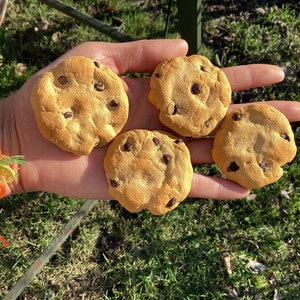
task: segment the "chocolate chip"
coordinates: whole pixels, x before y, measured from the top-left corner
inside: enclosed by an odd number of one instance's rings
[[[202,89],[200,84],[195,83],[195,84],[192,85],[191,89],[191,93],[193,94],[197,94],[201,93],[201,89]]]
[[[163,160],[166,165],[169,165],[170,164],[172,159],[171,155],[167,154],[164,154],[163,156]]]
[[[157,78],[161,78],[161,74],[159,73],[155,73],[155,77]]]
[[[174,105],[174,109],[172,115],[174,115],[178,112],[178,108],[177,105]]]
[[[63,114],[64,118],[67,118],[65,119],[70,118],[74,115],[73,114],[71,111],[67,111],[69,112],[66,112]]]
[[[102,91],[106,88],[105,87],[104,83],[96,83],[95,82],[94,87],[96,90],[97,91]]]
[[[171,207],[175,205],[176,203],[176,198],[173,198],[169,200],[169,201],[166,205],[166,207],[170,208]]]
[[[120,182],[116,180],[111,179],[110,182],[111,186],[114,187],[118,187],[120,184]]]
[[[206,72],[206,67],[204,66],[200,66],[200,70],[204,72],[205,70]]]
[[[157,147],[160,143],[160,140],[157,138],[155,136],[152,140]]]
[[[98,68],[100,68],[100,63],[96,61],[94,61],[94,65]]]
[[[65,76],[60,76],[58,79],[59,83],[63,85],[68,83],[68,78]]]
[[[178,144],[183,142],[183,139],[179,139],[175,140],[175,143]]]
[[[242,115],[238,112],[234,112],[232,116],[232,119],[235,121],[239,121],[241,119]]]
[[[282,137],[286,140],[290,142],[290,138],[288,134],[284,133],[286,134],[282,134]]]
[[[267,163],[266,163],[262,161],[263,162],[261,162],[258,164],[263,170],[265,172],[267,167]]]
[[[240,168],[234,160],[233,162],[231,162],[227,169],[228,172],[235,172],[239,170]]]
[[[123,146],[123,150],[127,152],[129,152],[133,150],[133,146],[130,142],[126,142]]]
[[[208,128],[210,125],[210,120],[208,120],[204,122],[204,125]]]
[[[111,107],[118,107],[119,106],[119,102],[117,100],[113,99],[114,100],[111,100],[109,104],[110,104]]]

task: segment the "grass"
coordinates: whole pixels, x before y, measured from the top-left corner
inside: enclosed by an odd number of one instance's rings
[[[247,299],[273,299],[274,295],[286,299],[297,299],[300,295],[299,231],[300,225],[299,156],[295,161],[286,167],[283,178],[275,184],[253,191],[250,198],[236,201],[216,201],[208,199],[188,199],[173,212],[161,217],[152,216],[149,212],[130,214],[114,202],[100,201],[27,288],[19,299],[226,299],[230,298]],[[204,1],[202,52],[220,66],[265,62],[282,66],[287,71],[287,78],[283,83],[270,87],[254,89],[234,94],[234,102],[246,102],[261,99],[290,99],[299,100],[299,4],[295,1],[275,1],[211,1]],[[111,40],[96,31],[34,0],[10,1],[5,23],[0,29],[0,96],[3,97],[17,89],[30,75],[78,43],[89,40]],[[1,234],[10,241],[11,246],[7,248],[0,247],[0,297],[5,295],[82,204],[84,200],[63,197],[48,193],[31,193],[2,199],[0,205]],[[104,16],[101,20],[109,23],[113,14],[124,20],[126,33],[138,39],[163,37],[164,23],[167,1],[98,1],[94,0],[72,1],[63,1],[89,15]],[[169,37],[178,37],[177,9],[173,7]],[[253,259],[267,268],[257,273],[252,271],[246,266]],[[216,167],[198,166],[198,170],[208,174],[216,174]],[[28,67],[22,75],[16,75],[15,68],[19,62]],[[297,132],[296,137],[298,145],[300,136]]]

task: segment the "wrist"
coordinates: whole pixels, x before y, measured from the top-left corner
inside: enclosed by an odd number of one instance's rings
[[[8,196],[20,192],[24,192],[24,188],[21,188],[18,175],[20,170],[20,163],[24,164],[23,163],[23,157],[13,157],[17,155],[20,155],[18,135],[16,128],[16,124],[14,108],[14,96],[12,95],[5,99],[0,101],[0,118],[1,122],[0,135],[0,197]]]

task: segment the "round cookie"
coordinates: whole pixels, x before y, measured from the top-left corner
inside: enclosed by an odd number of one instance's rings
[[[209,135],[218,125],[225,115],[231,101],[231,88],[226,76],[222,70],[212,64],[206,57],[199,55],[192,55],[187,57],[174,57],[158,65],[155,69],[150,79],[150,91],[148,95],[149,100],[159,111],[159,118],[162,123],[182,136],[198,138]]]
[[[281,166],[291,161],[295,157],[297,150],[294,139],[294,135],[289,122],[283,114],[272,106],[265,104],[255,104],[246,106],[228,114],[223,121],[216,133],[212,151],[212,155],[215,162],[223,174],[229,179],[236,182],[245,187],[251,189],[256,189],[275,182],[282,176],[283,172]]]
[[[104,167],[106,176],[109,186],[110,195],[120,202],[129,212],[138,212],[148,208],[155,215],[161,215],[174,209],[181,202],[186,198],[190,190],[193,176],[193,170],[190,158],[190,153],[184,142],[171,134],[160,131],[153,131],[138,129],[119,134],[110,145],[104,160]]]
[[[43,75],[36,83],[31,94],[31,102],[37,125],[41,133],[44,137],[64,150],[79,155],[86,155],[90,153],[95,146],[102,147],[111,141],[121,130],[124,126],[128,117],[129,105],[127,96],[124,89],[123,84],[119,76],[107,67],[88,58],[80,56],[75,56],[69,58],[61,63],[56,67]]]

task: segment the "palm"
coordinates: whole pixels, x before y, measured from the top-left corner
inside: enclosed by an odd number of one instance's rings
[[[57,193],[63,195],[82,198],[109,199],[108,189],[103,170],[103,160],[107,148],[96,149],[88,156],[77,156],[63,151],[43,138],[37,129],[30,104],[30,92],[38,74],[27,82],[24,86],[14,97],[14,107],[16,122],[16,137],[18,141],[13,150],[24,154],[27,162],[20,172],[20,185],[16,187],[24,191],[43,190]],[[84,44],[72,50],[53,64],[56,64],[67,56],[76,55],[84,55],[107,65],[117,73],[132,72],[151,72],[158,63],[170,56],[186,55],[186,45],[181,41],[163,40],[165,41],[144,41],[128,44],[116,44],[102,43]],[[128,121],[124,129],[125,131],[136,128],[157,129],[163,128],[158,119],[158,112],[147,100],[149,79],[123,77],[125,88],[130,100],[130,112]],[[267,66],[258,66],[245,69],[233,68],[225,70],[234,90],[267,84],[281,80],[282,76],[275,67]],[[248,191],[229,181],[205,177],[197,174],[194,179],[191,196],[198,197],[227,198],[236,198],[246,196]],[[193,163],[212,163],[210,152],[211,148],[211,141],[207,140],[189,142]],[[234,81],[240,71],[245,73],[244,80],[239,82]],[[254,71],[259,75],[264,71],[264,80],[261,76],[253,76]],[[296,118],[296,113],[288,112],[290,118]],[[285,109],[282,105],[281,110]]]

